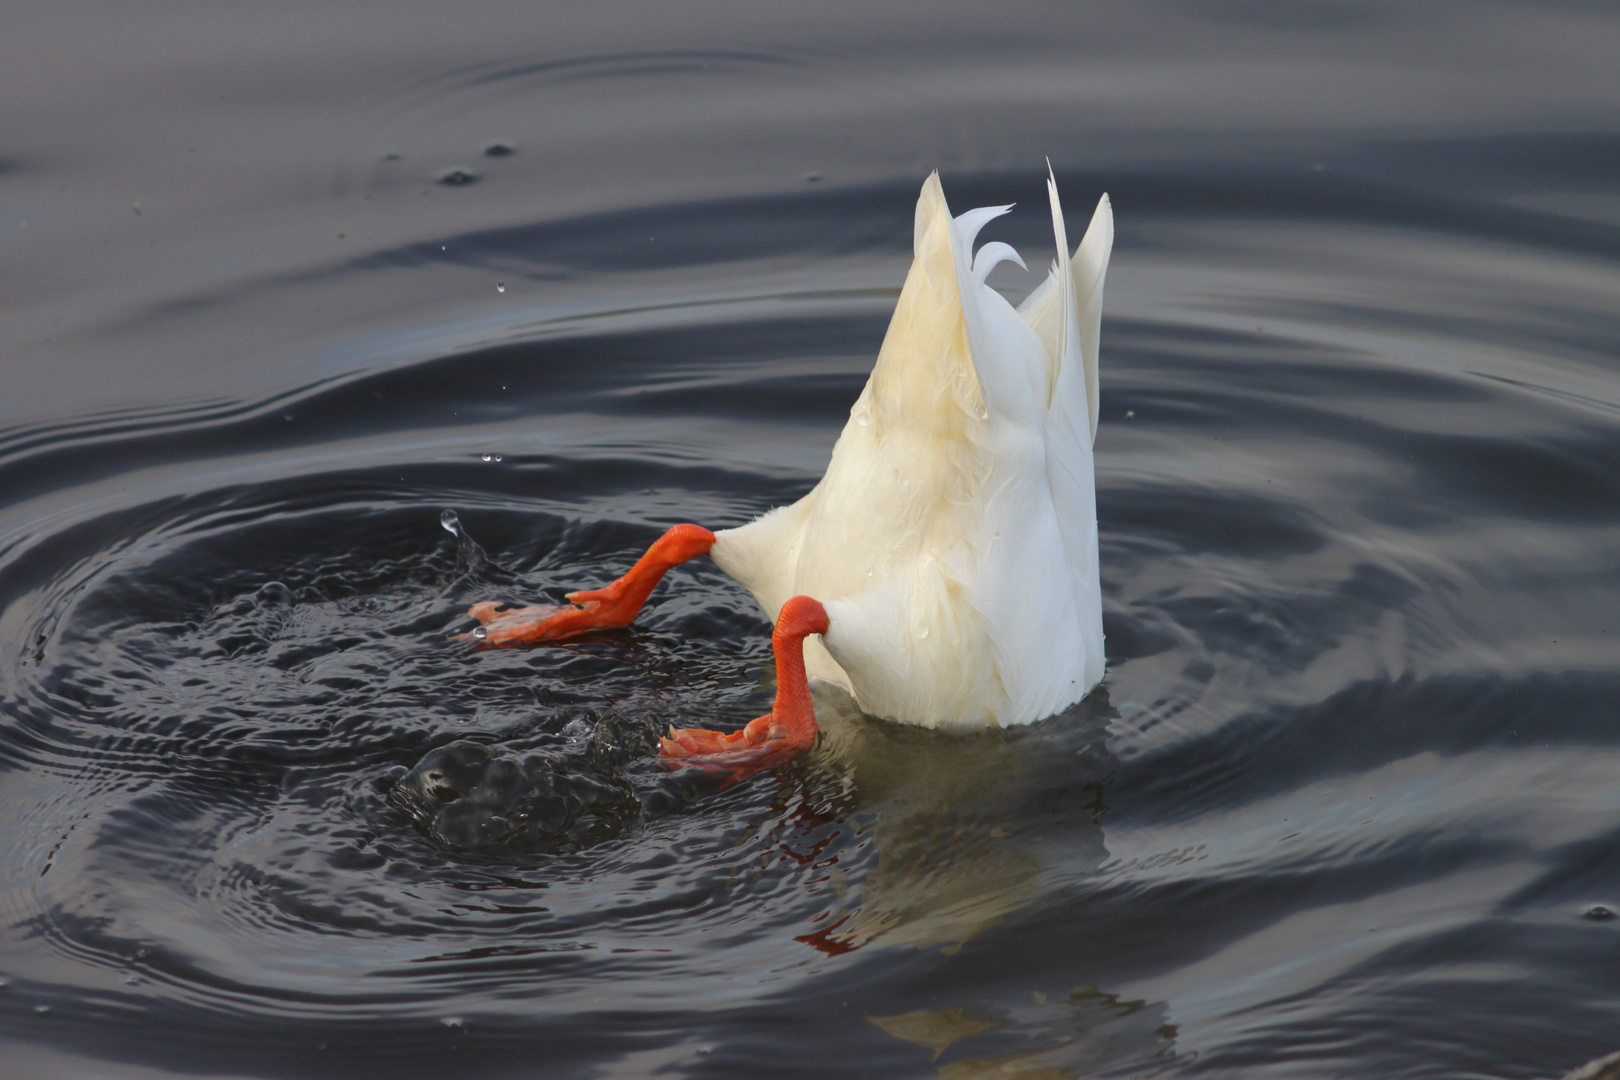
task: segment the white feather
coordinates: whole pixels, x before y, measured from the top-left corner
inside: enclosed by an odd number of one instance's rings
[[[1100,199],[1085,235],[1073,254],[1068,275],[1079,327],[1081,355],[1084,367],[1090,431],[1094,440],[1098,419],[1098,362],[1103,286],[1113,241],[1113,221],[1109,197],[1105,193]],[[1056,356],[1056,336],[1060,318],[1062,290],[1053,288],[1059,279],[1059,268],[1055,263],[1048,278],[1023,301],[1018,310]],[[1060,226],[1058,244],[1060,250],[1067,250]],[[1055,183],[1049,177],[1049,192],[1055,201]]]
[[[1004,242],[991,242],[982,246],[974,257],[972,263],[972,276],[975,282],[981,285],[985,283],[989,273],[995,266],[1004,261],[1011,261],[1027,271],[1025,263],[1014,248]]]
[[[805,641],[810,674],[846,686],[867,713],[931,727],[1028,723],[1079,701],[1102,677],[1103,655],[1091,438],[1096,417],[1095,358],[1102,285],[1113,234],[1106,195],[1076,255],[1069,257],[1055,185],[1048,183],[1059,256],[1047,283],[1017,311],[983,281],[994,264],[1022,259],[1006,244],[985,244],[975,259],[971,247],[982,225],[1010,208],[979,208],[952,220],[936,173],[924,184],[916,212],[913,263],[876,363],[817,487],[797,503],[718,535],[712,554],[721,567],[750,590],[771,618],[792,594],[812,595],[826,603],[831,626],[822,643]]]

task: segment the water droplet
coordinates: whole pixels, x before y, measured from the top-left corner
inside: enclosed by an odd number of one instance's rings
[[[930,629],[925,623],[916,629],[916,636],[920,639],[925,639],[929,637]]]
[[[450,1016],[441,1018],[440,1022],[445,1028],[458,1029],[464,1027],[465,1023],[464,1018],[457,1016]]]
[[[506,287],[504,281],[498,281],[496,287],[497,293],[503,293],[506,291]]]
[[[33,1011],[38,1014],[48,1014],[51,1010],[51,1006],[47,1004],[40,1004],[35,1006]]]
[[[441,512],[440,523],[443,528],[457,538],[456,562],[459,570],[465,572],[476,570],[487,562],[486,555],[461,524],[455,512],[447,509]],[[500,457],[495,455],[496,461]]]
[[[439,176],[437,182],[446,186],[467,186],[477,183],[481,178],[478,174],[459,168],[452,168]]]
[[[1125,414],[1126,419],[1132,419],[1136,416],[1134,410],[1128,410]]]
[[[483,152],[486,156],[495,157],[500,157],[509,156],[515,153],[515,146],[509,143],[500,141],[496,141],[485,146]]]
[[[489,453],[484,453],[481,457],[484,462],[488,463],[494,461],[494,456]]]
[[[856,417],[859,426],[864,427],[868,427],[868,418],[864,415]]]
[[[134,986],[144,984],[146,980],[137,975],[131,975],[126,977],[125,981],[126,985]]]
[[[1595,921],[1604,921],[1613,919],[1617,916],[1615,910],[1603,904],[1595,904],[1586,909],[1583,913],[1583,917]]]
[[[488,636],[488,629],[484,626],[479,626],[472,631],[472,638],[479,640],[485,640]]]
[[[988,419],[988,410],[985,404],[981,402],[975,410],[975,415],[980,419]]]

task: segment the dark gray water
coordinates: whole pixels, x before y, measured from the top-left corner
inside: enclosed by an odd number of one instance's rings
[[[0,745],[0,1028],[8,1077],[1354,1077],[1547,1078],[1619,1046],[1620,790],[1620,24],[1610,4],[1186,3],[839,6],[103,5],[8,11],[0,55]],[[1050,154],[1076,236],[1104,190],[1119,222],[1105,311],[1098,493],[1110,671],[1101,692],[1067,715],[1018,731],[959,737],[882,724],[824,700],[824,739],[811,758],[722,792],[655,768],[652,742],[665,725],[734,726],[764,711],[773,692],[767,626],[748,597],[705,560],[673,571],[635,628],[564,647],[473,654],[447,640],[474,599],[547,597],[618,574],[671,522],[729,526],[809,490],[867,373],[908,262],[915,192],[937,166],[953,208],[1020,202],[985,232],[1045,266],[1044,157]],[[1016,298],[1034,279],[1005,266],[991,280]]]

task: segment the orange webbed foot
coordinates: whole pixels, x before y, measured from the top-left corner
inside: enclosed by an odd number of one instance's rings
[[[660,763],[666,768],[695,767],[712,774],[725,775],[730,782],[736,782],[794,759],[815,745],[815,729],[802,733],[773,730],[772,717],[768,715],[756,719],[740,730],[729,734],[705,729],[670,729],[668,735],[660,740]]]
[[[771,716],[767,715],[756,719],[737,732],[725,733],[704,729],[677,729],[671,726],[667,735],[660,740],[661,757],[672,759],[757,749],[770,740]]]
[[[728,734],[702,729],[673,729],[660,742],[660,763],[667,768],[693,766],[710,773],[723,775],[730,784],[799,757],[814,745],[818,731],[804,666],[803,639],[808,635],[825,633],[829,625],[823,605],[806,596],[791,598],[780,611],[773,634],[773,649],[777,664],[777,695],[771,712],[750,722],[742,730]]]
[[[688,524],[671,527],[625,575],[602,588],[575,592],[567,595],[570,605],[540,605],[503,610],[501,603],[486,601],[473,605],[467,613],[483,625],[468,634],[456,638],[480,641],[479,648],[503,647],[563,640],[596,630],[618,628],[632,623],[654,587],[669,568],[709,551],[714,542],[714,534],[698,526]]]
[[[495,602],[486,601],[473,605],[468,611],[469,616],[479,621],[481,625],[469,633],[456,636],[454,640],[473,640],[479,642],[479,648],[504,647],[555,640],[574,636],[592,629],[588,612],[577,606],[542,605],[511,607]]]

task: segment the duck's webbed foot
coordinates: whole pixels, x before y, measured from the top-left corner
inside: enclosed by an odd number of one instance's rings
[[[810,634],[825,634],[828,629],[828,616],[822,604],[807,596],[795,596],[782,605],[772,636],[777,670],[777,693],[771,712],[752,721],[738,732],[727,734],[704,729],[673,729],[660,742],[660,763],[667,768],[691,766],[725,777],[728,785],[797,758],[815,745],[818,730],[804,665],[803,639]]]
[[[772,717],[768,715],[752,721],[741,730],[729,734],[705,729],[670,729],[669,734],[660,740],[660,764],[667,768],[692,766],[713,774],[723,775],[731,782],[737,782],[797,758],[813,746],[816,732],[813,726],[808,733],[781,730],[779,725],[773,727]]]
[[[467,614],[483,624],[472,632],[456,636],[456,640],[477,640],[480,648],[505,647],[554,641],[578,636],[591,630],[626,625],[630,619],[620,622],[601,619],[591,608],[574,605],[543,605],[511,607],[495,602],[486,601],[473,605]]]
[[[570,606],[544,605],[504,609],[501,603],[485,601],[472,606],[467,612],[483,626],[457,639],[476,639],[482,648],[503,647],[563,640],[596,630],[624,627],[633,622],[655,585],[669,568],[709,551],[714,542],[714,533],[695,525],[685,524],[671,527],[626,574],[604,587],[567,594]]]

